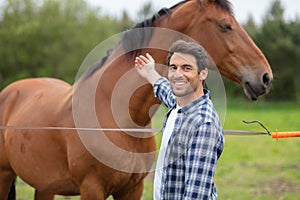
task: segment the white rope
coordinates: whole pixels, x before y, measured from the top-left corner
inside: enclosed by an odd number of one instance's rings
[[[151,133],[156,133],[161,131],[161,129],[157,129],[135,128],[87,128],[59,127],[48,127],[30,126],[0,126],[0,130],[8,129],[21,130],[68,130],[87,131],[105,131],[124,132],[132,132]],[[224,134],[227,135],[267,135],[267,133],[263,132],[250,131],[244,130],[223,130]]]
[[[161,130],[159,129],[146,129],[140,128],[142,129],[134,128],[86,128],[60,127],[48,127],[30,126],[0,126],[0,130],[6,129],[25,130],[69,130],[88,131],[112,131],[131,132],[158,132]]]

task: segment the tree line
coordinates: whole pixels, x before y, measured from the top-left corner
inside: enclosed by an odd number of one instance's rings
[[[12,82],[23,78],[44,76],[60,78],[72,84],[74,80],[81,63],[91,50],[98,44],[114,34],[121,32],[132,27],[136,22],[152,15],[155,11],[151,3],[145,4],[138,13],[140,19],[131,19],[124,10],[121,17],[117,17],[111,14],[104,12],[101,7],[97,8],[92,7],[84,0],[6,0],[0,4],[0,90]],[[274,80],[271,92],[263,98],[278,101],[286,100],[300,102],[300,87],[296,80],[299,73],[300,57],[300,19],[284,20],[284,10],[281,4],[280,0],[274,0],[262,23],[258,25],[254,23],[253,19],[250,15],[247,23],[243,24],[245,29],[253,39],[266,56],[273,70],[274,76]],[[227,96],[231,97],[244,98],[240,86],[226,80],[225,81]]]

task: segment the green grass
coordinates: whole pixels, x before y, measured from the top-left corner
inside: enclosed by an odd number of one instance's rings
[[[281,139],[277,142],[269,136],[235,136],[225,135],[225,148],[217,167],[215,178],[220,200],[254,200],[292,200],[300,199],[300,138],[295,138]],[[240,120],[258,120],[265,124],[271,132],[277,131],[300,131],[300,105],[293,103],[246,102],[240,102],[236,101],[230,103],[227,109],[224,129],[237,129],[259,131],[264,131],[257,125],[245,125]],[[17,190],[19,200],[24,199],[33,199],[33,190],[29,187],[18,181]],[[145,181],[145,187],[143,197],[144,200],[152,200],[152,186],[153,182],[150,178]],[[164,112],[162,108],[153,121],[153,126],[157,128],[161,127]],[[55,199],[65,199],[63,196]],[[158,136],[158,144],[160,144],[160,140]],[[77,197],[72,199],[80,199]]]
[[[225,150],[219,162],[216,174],[215,179],[219,192],[220,199],[275,199],[300,199],[300,142],[300,138],[281,139],[277,142],[269,136],[226,136]],[[299,104],[285,103],[265,103],[267,102],[241,103],[236,102],[229,105],[224,126],[224,129],[242,129],[260,131],[264,131],[257,125],[244,125],[241,121],[242,119],[249,120],[258,120],[265,124],[271,132],[277,131],[300,131],[300,108]]]

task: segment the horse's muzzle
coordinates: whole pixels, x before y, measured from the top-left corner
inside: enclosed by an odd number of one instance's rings
[[[255,81],[257,82],[247,80],[243,81],[243,85],[244,91],[247,97],[252,100],[254,101],[258,99],[259,96],[266,94],[270,91],[270,86],[271,88],[273,78],[267,73],[264,73],[260,81]]]

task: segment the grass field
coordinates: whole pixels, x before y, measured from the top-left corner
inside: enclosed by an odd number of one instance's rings
[[[269,136],[229,136],[225,136],[225,148],[217,168],[215,178],[220,200],[296,200],[300,199],[300,138],[281,139],[277,142]],[[230,103],[227,108],[226,119],[224,125],[224,129],[240,129],[245,130],[264,131],[257,125],[245,125],[240,120],[258,120],[265,124],[271,132],[276,130],[281,131],[291,131],[296,130],[300,131],[300,105],[293,103],[241,102],[236,101]],[[19,200],[24,200],[33,199],[33,190],[25,184],[18,180],[17,191]],[[152,200],[152,180],[148,178],[145,182],[145,187],[143,200]],[[159,113],[153,126],[159,127],[162,117]],[[56,197],[56,199],[79,199],[79,197],[72,198]]]
[[[300,138],[281,139],[277,142],[269,136],[226,136],[226,143],[224,153],[219,162],[215,178],[219,193],[220,199],[245,199],[278,200],[289,199],[293,200],[300,199]],[[264,123],[268,127],[271,132],[278,130],[281,131],[300,131],[300,104],[279,103],[258,103],[253,103],[230,105],[227,111],[226,119],[224,129],[243,129],[263,131],[258,125],[246,125],[239,123],[242,119],[249,120],[258,120]]]

